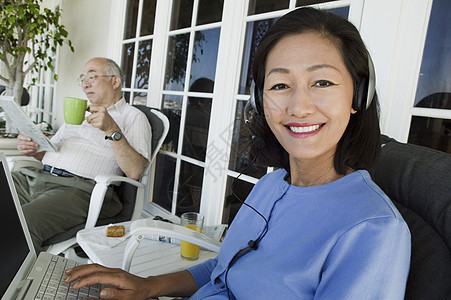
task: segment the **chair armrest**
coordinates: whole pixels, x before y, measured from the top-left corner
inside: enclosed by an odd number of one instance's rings
[[[138,247],[141,240],[147,235],[163,236],[181,240],[198,245],[208,250],[215,252],[219,252],[221,244],[221,242],[211,238],[206,235],[175,224],[149,219],[141,219],[131,223],[130,230],[131,236],[126,247],[124,254],[122,267],[125,271],[129,271],[134,253]]]
[[[87,219],[86,223],[85,228],[93,228],[96,224],[104,201],[105,195],[109,186],[114,183],[122,182],[126,182],[139,188],[144,188],[145,185],[137,181],[124,176],[115,176],[103,175],[99,175],[94,178],[96,184],[91,195],[88,213]]]
[[[101,175],[97,175],[94,180],[99,184],[103,184],[107,186],[111,184],[121,182],[125,182],[133,185],[137,187],[145,187],[144,184],[143,184],[138,181],[129,178],[124,176],[117,176]]]

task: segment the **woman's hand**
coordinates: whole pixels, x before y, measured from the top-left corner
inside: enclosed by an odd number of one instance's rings
[[[148,278],[144,278],[133,275],[120,269],[113,269],[94,264],[79,266],[66,270],[68,276],[65,280],[66,283],[73,283],[72,287],[78,289],[88,285],[97,284],[95,283],[110,285],[114,287],[107,287],[101,290],[100,297],[102,299],[132,299],[136,300],[149,298],[155,295],[151,295],[152,283],[152,277]]]
[[[66,283],[73,283],[72,287],[77,289],[88,285],[97,284],[102,284],[114,286],[102,289],[100,296],[101,299],[127,299],[138,300],[161,296],[184,297],[188,297],[194,294],[197,289],[196,283],[190,272],[185,270],[178,272],[144,278],[133,275],[120,269],[113,269],[101,266],[97,264],[82,265],[65,271],[68,276],[65,280]]]

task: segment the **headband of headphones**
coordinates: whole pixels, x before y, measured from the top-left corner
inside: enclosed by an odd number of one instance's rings
[[[362,110],[362,108],[368,109],[373,99],[375,92],[375,81],[376,83],[374,65],[370,55],[368,53],[368,62],[369,72],[368,77],[363,78],[361,81],[355,84],[355,88],[352,105],[353,109],[357,111]],[[246,107],[245,117],[247,120],[247,113],[252,109],[255,113],[260,114],[264,113],[257,108],[259,107],[263,108],[263,92],[261,87],[257,87],[254,81],[252,79],[250,90],[250,98]]]

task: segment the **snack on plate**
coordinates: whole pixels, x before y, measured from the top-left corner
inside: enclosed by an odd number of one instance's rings
[[[107,237],[120,237],[124,236],[125,232],[125,227],[122,225],[113,225],[107,227],[107,234],[106,232]]]

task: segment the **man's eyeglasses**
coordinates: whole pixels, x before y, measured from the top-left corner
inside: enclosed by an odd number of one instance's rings
[[[81,87],[83,84],[84,83],[88,84],[92,84],[96,81],[98,77],[107,77],[111,78],[117,76],[115,75],[90,75],[86,76],[80,76],[77,81]]]

